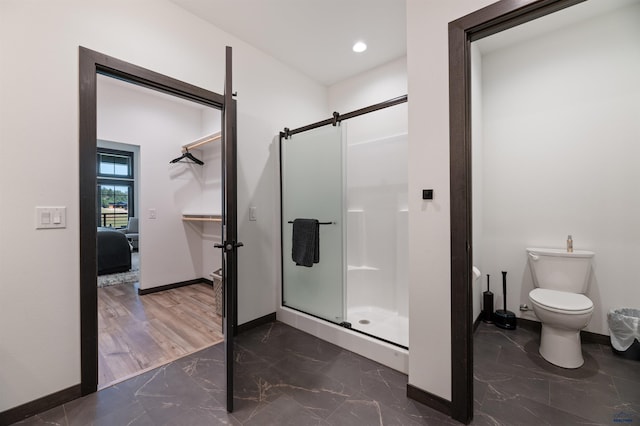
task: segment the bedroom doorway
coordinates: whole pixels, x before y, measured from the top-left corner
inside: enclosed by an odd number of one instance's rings
[[[191,161],[186,164],[178,160],[195,158],[188,140],[183,140],[184,134],[166,134],[177,144],[153,155],[148,147],[142,146],[140,152],[142,158],[149,154],[149,170],[158,169],[179,189],[164,203],[160,200],[145,205],[144,197],[135,209],[140,217],[150,220],[146,226],[141,220],[139,248],[142,265],[151,251],[145,248],[145,240],[161,254],[182,243],[184,252],[191,254],[195,248],[209,248],[206,254],[191,257],[191,271],[196,278],[178,280],[175,268],[167,267],[166,262],[161,262],[143,272],[133,297],[151,296],[189,287],[202,281],[206,262],[215,257],[221,267],[219,287],[222,299],[221,319],[224,338],[224,351],[225,379],[218,385],[221,392],[226,394],[227,411],[233,411],[233,339],[235,328],[237,285],[237,248],[243,245],[237,241],[236,176],[236,103],[231,94],[231,48],[227,47],[225,61],[225,95],[220,95],[82,47],[80,48],[80,200],[81,389],[83,394],[96,392],[98,384],[98,296],[97,277],[99,234],[96,220],[98,216],[96,163],[98,130],[105,120],[102,114],[98,117],[98,81],[103,78],[117,81],[140,90],[150,90],[156,96],[167,96],[215,111],[218,117],[218,136],[206,142],[218,141],[218,198],[214,205],[218,208],[217,212],[197,213],[198,220],[212,221],[199,227],[185,221],[193,219],[193,212],[188,210],[184,202],[193,200],[194,188],[203,183],[202,176],[207,174],[193,165],[203,166],[203,161]],[[183,238],[172,238],[166,245],[154,244],[152,236],[163,234],[153,228],[166,229],[177,222]],[[155,191],[167,193],[167,187],[152,178],[141,180],[141,194]],[[209,235],[206,226],[218,227],[217,242],[200,240],[196,243],[192,240],[184,242],[192,234]],[[170,294],[169,302],[156,302],[156,316],[165,316],[178,297]],[[121,234],[130,250],[130,241],[125,234],[111,229],[109,238],[122,241]],[[202,311],[215,311],[215,302],[200,302]],[[181,209],[180,218],[173,220],[176,206]],[[194,309],[182,308],[185,319]],[[199,120],[210,122],[206,114],[199,114]],[[192,188],[185,190],[187,178],[191,178]],[[141,340],[139,333],[129,340]],[[213,247],[222,249],[222,257],[217,250],[212,252]],[[173,116],[165,116],[162,121],[172,120]],[[130,117],[132,111],[119,111]],[[135,309],[129,309],[135,317]],[[112,140],[123,139],[108,137]]]

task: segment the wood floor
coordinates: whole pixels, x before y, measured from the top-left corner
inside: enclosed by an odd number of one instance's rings
[[[186,355],[223,341],[221,317],[215,314],[214,290],[212,286],[205,284],[197,284],[141,296],[137,294],[137,285],[126,284],[98,288],[98,368],[99,374],[98,385],[99,389],[167,363]]]

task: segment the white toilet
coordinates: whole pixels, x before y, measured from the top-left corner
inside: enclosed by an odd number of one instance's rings
[[[593,252],[580,250],[571,252],[561,249],[549,249],[527,248],[529,262],[535,288],[528,294],[536,315],[542,324],[541,341],[539,351],[542,357],[551,363],[564,368],[579,368],[584,362],[581,349],[580,330],[588,325],[593,312],[593,302],[584,295],[588,286]]]

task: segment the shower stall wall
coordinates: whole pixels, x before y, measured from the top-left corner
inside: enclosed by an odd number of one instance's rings
[[[408,252],[407,170],[407,133],[355,142],[350,136],[354,123],[349,121],[347,133],[347,188],[346,207],[347,211],[346,232],[347,237],[346,250],[347,275],[346,284],[346,320],[355,329],[408,348]]]
[[[283,306],[332,323],[398,347],[408,349],[408,253],[407,164],[408,160],[406,96],[401,101],[395,100],[365,109],[366,113],[350,113],[313,125],[291,134],[286,129],[281,135],[280,151],[282,216],[282,302]],[[310,267],[297,265],[292,259],[293,220],[302,219],[318,219],[319,253],[319,261]]]

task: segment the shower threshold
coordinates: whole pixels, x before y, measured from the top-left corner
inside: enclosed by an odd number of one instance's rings
[[[324,340],[380,363],[408,375],[408,348],[399,344],[373,335],[361,330],[354,324],[354,328],[348,328],[335,323],[290,307],[282,306],[277,310],[277,319],[291,326]]]

